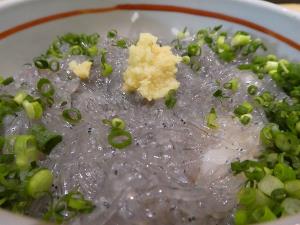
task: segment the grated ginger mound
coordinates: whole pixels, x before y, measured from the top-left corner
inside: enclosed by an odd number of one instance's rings
[[[83,63],[77,63],[76,61],[72,60],[69,64],[69,69],[73,71],[73,73],[81,79],[84,80],[84,79],[88,79],[90,75],[91,65],[92,67],[92,62],[88,61],[84,61]]]
[[[176,64],[180,62],[181,57],[174,55],[171,51],[171,46],[163,46],[161,47],[156,43],[158,38],[148,33],[141,33],[137,44],[129,47],[129,55],[128,66],[123,75],[123,89],[128,92],[136,91],[149,101],[156,99],[163,98],[172,89],[178,89],[180,83],[176,79],[176,73],[177,71]]]

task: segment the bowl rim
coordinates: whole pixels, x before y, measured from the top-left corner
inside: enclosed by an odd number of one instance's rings
[[[299,20],[300,22],[300,13],[293,11],[276,4],[262,0],[227,0],[229,1],[238,3],[251,5],[259,7],[262,7],[268,10],[270,10],[283,15],[290,18]],[[4,0],[0,1],[0,10],[4,10],[13,6],[21,4],[25,4],[33,2],[44,1],[42,0]],[[130,0],[132,1],[128,1],[129,4],[129,2],[141,2],[138,0]],[[124,1],[124,4],[127,4],[127,2],[127,1]]]

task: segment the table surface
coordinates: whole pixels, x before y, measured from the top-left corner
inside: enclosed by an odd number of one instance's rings
[[[282,4],[282,6],[288,8],[288,9],[300,12],[300,4]]]

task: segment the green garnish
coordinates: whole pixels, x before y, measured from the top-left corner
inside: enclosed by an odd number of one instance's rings
[[[252,115],[247,113],[248,114],[244,114],[239,117],[240,122],[244,125],[246,125],[250,123],[252,119]]]
[[[107,36],[107,38],[113,39],[116,38],[117,34],[117,30],[113,30],[115,29],[108,31]]]
[[[176,96],[176,90],[172,89],[172,91],[171,89],[165,97],[165,104],[168,109],[170,109],[174,108],[174,105],[175,107],[177,101]]]
[[[21,110],[19,104],[14,101],[14,96],[8,95],[0,95],[0,125],[1,127],[4,118],[8,115],[13,115],[17,112]]]
[[[201,49],[198,44],[192,43],[188,45],[187,48],[187,53],[189,57],[195,56],[199,56],[201,53]]]
[[[207,122],[207,126],[210,128],[214,129],[219,127],[219,126],[216,120],[217,120],[217,114],[215,110],[215,108],[211,108],[211,109],[208,115],[206,120]]]
[[[105,77],[108,77],[113,71],[113,69],[111,65],[106,62],[106,56],[107,52],[104,48],[101,52],[101,63],[102,71],[101,75]]]
[[[32,135],[20,135],[16,137],[14,145],[14,149],[16,164],[21,170],[24,170],[30,168],[31,163],[35,161],[37,161],[39,154],[35,137]]]
[[[63,117],[65,121],[66,121],[73,125],[79,122],[80,121],[82,117],[80,111],[78,109],[74,108],[69,108],[71,109],[65,109],[62,114]]]
[[[125,39],[119,39],[121,40],[117,40],[115,46],[116,46],[120,48],[127,48],[127,44]]]
[[[48,193],[49,191],[53,182],[53,176],[50,170],[44,168],[41,168],[31,171],[26,179],[26,184],[25,189],[28,195],[35,199],[39,198],[44,195]]]
[[[213,94],[214,97],[219,98],[229,98],[229,97],[224,95],[223,91],[221,89],[217,89],[219,90],[216,90]]]
[[[236,47],[240,47],[248,45],[251,41],[251,37],[248,33],[241,31],[240,31],[236,33],[233,37],[231,41],[231,46]]]
[[[6,86],[12,83],[13,81],[14,83],[14,78],[13,77],[9,77],[5,79],[1,76],[0,77],[0,84],[4,85],[5,86]]]
[[[62,140],[62,136],[54,132],[47,130],[45,126],[41,125],[34,125],[28,132],[34,136],[35,136],[39,150],[48,155],[56,145],[60,143]]]
[[[56,72],[59,71],[60,67],[60,63],[56,60],[54,60],[54,59],[50,61],[49,64],[49,68],[52,72]]]
[[[84,55],[89,57],[93,57],[98,54],[98,50],[97,45],[100,37],[97,33],[89,35],[83,34],[68,33],[59,37],[50,45],[45,54],[42,54],[41,56],[34,58],[34,65],[39,69],[48,69],[56,73],[60,68],[60,64],[58,60],[64,58],[69,54],[74,55]],[[67,47],[67,53],[65,53],[61,50],[62,46]]]
[[[111,146],[115,148],[122,149],[128,146],[132,143],[132,137],[130,133],[129,132],[119,128],[114,128],[114,126],[111,130],[111,131],[108,136],[108,142]]]
[[[232,92],[236,92],[238,90],[239,86],[239,84],[238,79],[233,79],[229,81],[224,84],[223,87],[226,89],[232,90]]]
[[[176,39],[172,40],[171,44],[173,45],[175,49],[180,50],[183,48],[182,44],[182,40],[185,38],[188,31],[187,32],[187,27],[183,27],[185,28],[181,31],[177,33],[179,34],[176,35]]]
[[[242,116],[242,115],[251,113],[253,111],[253,107],[249,102],[245,101],[242,104],[237,106],[234,110],[234,114],[237,116]]]
[[[101,75],[105,77],[109,76],[113,71],[113,69],[111,65],[106,63],[102,64],[102,74]]]
[[[125,129],[126,126],[125,121],[119,118],[114,118],[111,120],[109,120],[105,119],[101,121],[106,125],[110,126],[111,128],[110,132],[108,136],[108,142],[111,146],[115,148],[122,149],[132,144],[132,137],[130,133],[127,131]]]
[[[114,128],[125,129],[126,125],[124,120],[121,119],[116,117],[117,118],[113,118],[111,121],[111,126]]]
[[[253,85],[250,85],[247,89],[248,94],[254,96],[252,95],[256,95],[258,91],[258,90],[257,86]]]
[[[22,91],[21,91],[14,96],[14,101],[20,105],[21,105],[28,95],[26,92]]]
[[[184,56],[183,55],[182,60],[183,63],[188,65],[189,63],[190,65],[190,61],[191,61],[189,56]]]
[[[40,93],[43,97],[51,97],[53,96],[55,92],[54,87],[50,81],[51,80],[49,80],[45,78],[41,78],[37,83],[37,88]]]
[[[43,217],[45,220],[55,222],[60,224],[61,223],[69,221],[75,217],[82,213],[88,213],[92,212],[95,207],[93,203],[90,201],[85,199],[83,195],[78,191],[73,191],[69,193],[54,199],[52,203],[50,205],[47,212],[45,213]]]
[[[28,118],[33,119],[39,119],[41,118],[43,113],[43,109],[41,105],[38,101],[30,102],[28,100],[24,100],[22,103],[22,105],[28,117]]]
[[[39,69],[47,69],[49,68],[49,64],[47,60],[41,57],[37,57],[39,58],[36,58],[32,61],[34,61],[34,65]]]

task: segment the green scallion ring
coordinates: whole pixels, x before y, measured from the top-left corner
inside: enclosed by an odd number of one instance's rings
[[[111,122],[112,127],[114,128],[118,128],[124,130],[126,125],[124,121],[124,120],[121,119],[116,117],[117,118],[113,118]]]
[[[24,100],[22,103],[23,106],[26,112],[27,116],[31,119],[39,119],[41,118],[43,113],[43,109],[40,103],[36,101],[34,102],[29,102],[28,100]]]
[[[32,135],[20,135],[16,137],[14,145],[14,149],[16,165],[22,170],[24,169],[25,170],[29,168],[31,163],[32,162],[36,161],[38,158],[39,153],[37,147],[37,143],[35,137]]]
[[[76,45],[72,47],[71,47],[69,51],[71,55],[82,55],[83,54],[83,50],[82,47],[81,47],[77,45]]]
[[[79,110],[75,108],[71,108],[69,109],[65,109],[62,114],[62,115],[65,120],[66,121],[72,124],[78,123],[81,119],[82,118],[81,114]]]
[[[49,64],[47,60],[42,58],[35,58],[34,61],[34,65],[39,69],[47,69],[49,68]]]
[[[128,146],[132,143],[132,138],[131,134],[127,131],[117,128],[113,128],[108,136],[108,143],[115,148],[122,149]],[[123,140],[119,141],[116,139],[123,139],[121,138],[126,138]]]
[[[51,60],[49,63],[49,68],[52,72],[56,72],[59,71],[60,67],[60,65],[58,61],[56,60]]]
[[[9,77],[5,79],[0,83],[5,86],[6,86],[12,83],[13,81],[14,83],[14,78],[13,77]]]
[[[94,33],[88,36],[88,43],[91,45],[96,45],[97,44],[100,37],[100,35],[96,33]]]
[[[41,95],[45,97],[49,97],[53,96],[55,92],[54,87],[51,82],[51,81],[46,78],[42,78],[38,81],[37,86],[37,88]]]
[[[31,172],[29,176],[26,179],[26,184],[25,188],[26,192],[29,196],[34,198],[38,198],[46,194],[50,189],[53,182],[53,175],[51,171],[45,168],[40,168],[42,169],[37,169]]]

